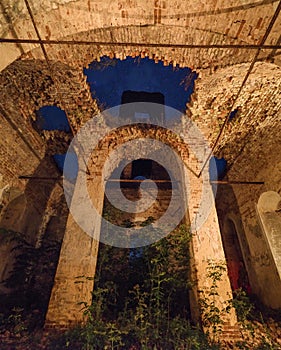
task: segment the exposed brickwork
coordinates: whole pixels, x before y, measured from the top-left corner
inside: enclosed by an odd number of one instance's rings
[[[98,40],[130,42],[137,42],[205,44],[244,44],[258,44],[262,38],[277,6],[277,2],[246,4],[242,1],[215,2],[187,1],[182,2],[174,1],[116,1],[98,1],[79,0],[71,1],[31,2],[35,20],[42,38],[49,39],[65,38],[83,40]],[[78,56],[80,65],[89,63],[94,59],[106,54],[115,55],[119,58],[123,58],[129,55],[149,55],[157,61],[161,59],[167,62],[198,68],[207,68],[249,61],[253,56],[253,51],[246,50],[216,49],[207,50],[203,49],[191,50],[187,49],[171,51],[170,49],[129,47],[119,48],[115,46],[100,47],[57,47],[47,46],[51,57],[57,60],[61,60],[70,65],[76,65]],[[12,8],[8,1],[4,1],[2,10],[1,31],[5,37],[36,38],[36,34],[27,14],[23,2],[17,1]],[[16,45],[3,44],[7,55],[2,62],[2,68],[23,54],[30,52],[31,57],[42,58],[42,53],[38,50],[33,54],[34,45],[30,44]],[[279,37],[281,21],[279,17],[267,41],[268,45],[276,43]],[[262,53],[263,56],[272,56],[272,51]]]
[[[258,215],[257,206],[260,195],[267,191],[274,191],[281,194],[280,179],[281,160],[280,158],[279,131],[280,115],[276,114],[272,119],[271,123],[267,123],[264,128],[257,128],[255,133],[248,135],[247,143],[240,154],[236,158],[228,174],[230,180],[239,179],[247,181],[264,181],[264,185],[237,185],[233,186],[233,197],[229,196],[226,189],[221,188],[217,202],[218,208],[221,213],[221,218],[231,213],[238,224],[237,230],[240,236],[252,288],[254,293],[260,296],[264,303],[272,307],[280,307],[281,292],[281,282],[276,269],[261,222]],[[271,288],[267,288],[270,284]]]
[[[1,98],[5,103],[3,111],[1,114],[1,127],[2,141],[1,154],[2,164],[6,162],[7,166],[4,168],[7,173],[2,175],[7,179],[20,175],[31,175],[41,159],[42,159],[47,151],[50,154],[61,153],[66,150],[70,140],[69,136],[62,133],[52,132],[42,132],[43,140],[32,125],[36,118],[35,112],[41,107],[45,105],[56,105],[65,110],[71,122],[73,130],[76,130],[88,119],[92,117],[97,111],[97,107],[94,101],[92,101],[85,78],[82,73],[59,63],[53,66],[56,79],[56,85],[53,84],[47,67],[45,63],[41,61],[32,61],[32,65],[27,61],[24,62],[17,62],[2,72],[0,77],[1,81]],[[56,149],[52,141],[55,137],[58,149]],[[61,146],[62,140],[65,147]],[[10,124],[6,119],[11,120]],[[60,90],[58,94],[57,86]],[[9,161],[13,158],[13,162]]]
[[[187,116],[183,118],[183,135],[187,134],[190,126],[188,117],[195,122],[212,147],[245,76],[256,51],[248,49],[207,49],[201,48],[187,49],[154,47],[149,44],[260,44],[277,6],[277,1],[206,1],[148,1],[75,0],[29,1],[42,39],[86,40],[131,43],[144,42],[148,47],[108,45],[45,45],[52,67],[51,73],[44,60],[41,48],[33,44],[1,44],[1,50],[6,53],[0,57],[0,66],[3,70],[0,77],[1,109],[1,135],[0,146],[1,170],[1,188],[15,188],[25,201],[29,202],[25,215],[30,221],[35,216],[30,236],[35,242],[37,229],[44,226],[49,210],[48,201],[55,184],[37,184],[18,179],[18,175],[59,175],[50,157],[55,153],[64,153],[72,137],[64,132],[42,132],[40,136],[32,126],[36,110],[45,105],[57,105],[66,111],[74,134],[91,117],[97,118],[96,129],[105,127],[102,119],[95,117],[98,111],[97,103],[92,100],[82,68],[104,55],[124,59],[128,56],[143,58],[148,57],[157,62],[162,59],[165,65],[171,64],[190,67],[199,73],[191,103],[187,107]],[[238,110],[233,120],[228,123],[215,151],[216,155],[225,157],[229,164],[228,180],[264,181],[264,185],[258,186],[254,185],[219,188],[216,212],[215,205],[211,206],[211,213],[204,225],[193,234],[193,274],[197,284],[194,289],[193,302],[194,315],[198,314],[198,290],[209,286],[205,278],[207,260],[225,261],[217,215],[218,211],[223,235],[225,217],[229,216],[236,219],[243,248],[244,258],[253,291],[269,306],[279,306],[281,283],[274,268],[274,262],[257,218],[256,205],[261,194],[270,190],[280,193],[281,156],[280,147],[280,84],[281,78],[279,50],[262,50],[242,92],[233,108]],[[97,243],[79,229],[69,215],[56,278],[47,318],[47,326],[63,326],[83,321],[78,303],[82,301],[90,302],[93,282],[75,283],[79,275],[94,276],[97,253]],[[3,37],[37,38],[23,1],[3,0],[0,9],[0,32]],[[100,145],[101,153],[90,165],[97,176],[89,185],[89,190],[100,213],[103,205],[103,185],[101,179],[101,168],[108,153],[121,143],[133,137],[142,137],[144,132],[128,128],[109,136],[107,141]],[[188,142],[194,146],[194,150],[187,149],[168,134],[164,134],[159,130],[159,139],[172,146],[193,171],[199,172],[205,160],[198,160],[195,153],[200,146],[196,137],[191,136]],[[186,171],[185,180],[192,179],[187,223],[197,217],[201,199],[203,178],[197,178],[191,171]],[[280,14],[266,42],[274,45],[279,42],[281,19]],[[227,300],[231,291],[228,277],[225,273],[220,288],[220,302]],[[233,311],[224,330],[226,338],[236,337],[235,316]],[[98,235],[100,222],[94,220],[95,229]],[[144,135],[155,136],[152,130],[148,130]],[[26,220],[18,227],[26,230]],[[4,197],[5,211],[9,204]],[[60,197],[61,187],[56,193]],[[40,213],[36,217],[35,208]]]

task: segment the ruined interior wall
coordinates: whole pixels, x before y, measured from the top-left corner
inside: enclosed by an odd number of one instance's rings
[[[260,43],[278,2],[274,1],[265,4],[258,1],[245,2],[229,1],[227,7],[223,1],[213,2],[175,1],[168,3],[164,1],[157,1],[143,4],[135,1],[61,1],[47,2],[30,2],[42,38],[49,39],[67,38],[68,39],[117,41],[155,43],[159,42],[168,44],[179,43],[213,44],[220,43]],[[23,57],[27,61],[14,63],[21,69],[12,70],[5,78],[2,85],[8,90],[1,91],[7,115],[3,121],[5,136],[2,149],[6,150],[1,156],[7,160],[7,165],[3,167],[4,185],[10,184],[10,178],[15,179],[22,171],[32,175],[47,151],[46,143],[51,154],[57,150],[57,144],[53,140],[52,133],[45,133],[43,142],[30,127],[30,122],[34,116],[34,110],[45,104],[55,104],[63,108],[67,107],[67,112],[75,131],[98,109],[90,102],[91,98],[81,71],[77,74],[71,71],[69,79],[65,81],[66,75],[61,76],[62,68],[52,68],[59,76],[59,92],[51,83],[45,64],[28,59],[33,58],[43,59],[41,49],[32,44],[0,44],[5,55],[1,56],[1,68],[5,67],[19,57]],[[215,73],[209,77],[205,74],[196,86],[196,93],[199,97],[190,108],[191,118],[196,121],[212,144],[224,116],[230,105],[234,94],[238,90],[249,64],[230,67],[228,70],[216,69],[221,66],[250,61],[254,54],[252,50],[208,49],[177,49],[149,47],[145,49],[137,46],[97,46],[47,45],[46,48],[51,59],[63,62],[69,66],[82,67],[104,54],[124,58],[129,55],[143,57],[148,56],[156,61],[163,59],[166,64],[171,63],[198,69],[205,68]],[[242,110],[236,122],[229,125],[217,154],[224,156],[232,163],[243,149],[256,129],[271,125],[276,126],[276,113],[279,109],[278,86],[277,82],[281,75],[276,66],[263,63],[250,78],[242,98],[237,104]],[[53,305],[50,309],[50,320],[58,316],[68,302],[73,306],[81,290],[79,285],[68,299],[60,299],[58,290],[66,291],[74,281],[77,272],[94,268],[95,261],[85,261],[85,265],[80,263],[79,248],[76,255],[72,256],[73,248],[77,249],[77,242],[85,244],[81,249],[90,252],[90,256],[95,256],[95,246],[80,233],[70,217],[66,231],[66,236],[57,281],[53,294]],[[14,2],[13,7],[5,1],[1,3],[2,11],[1,32],[6,37],[37,38],[22,1]],[[214,233],[216,238],[212,253],[215,258],[223,258],[216,216],[213,212],[207,230],[202,232],[205,242],[201,247],[206,247]],[[239,206],[244,216],[243,224],[253,225],[247,218],[248,213],[253,216],[254,208],[246,203],[245,190],[235,190]],[[276,43],[280,32],[280,19],[278,19],[266,43]],[[256,241],[251,236],[251,229],[246,229],[250,248],[255,252]],[[240,177],[246,173],[233,166],[229,174]],[[268,188],[272,189],[279,178],[268,177]],[[20,125],[20,130],[16,131],[7,120],[7,116]],[[263,175],[256,166],[251,173],[255,179]],[[273,60],[272,51],[261,52],[261,58],[268,57]],[[77,318],[77,308],[73,308],[70,318]],[[36,67],[36,75],[26,72]],[[55,311],[55,304],[61,300],[60,308]],[[24,191],[26,186],[18,182],[20,190]],[[84,287],[89,296],[91,284]],[[229,284],[225,276],[225,288],[229,291]],[[64,106],[58,99],[59,94],[65,101]],[[267,271],[260,269],[260,276],[265,276]],[[58,322],[66,322],[62,313]],[[205,259],[205,254],[198,254],[198,259]],[[250,198],[256,192],[248,190]],[[257,164],[254,157],[249,164]],[[265,153],[269,152],[268,146],[264,146]],[[23,77],[18,81],[18,71]],[[69,258],[74,258],[69,266]],[[64,279],[68,273],[69,281]],[[101,198],[98,205],[102,206]],[[15,145],[13,152],[11,145]],[[192,210],[196,211],[196,204]],[[100,188],[94,190],[101,192]]]
[[[270,63],[262,62],[256,63],[232,109],[231,108],[237,93],[249,68],[249,64],[239,64],[234,66],[223,68],[219,68],[211,74],[204,70],[200,71],[199,76],[195,81],[195,90],[191,97],[192,101],[188,105],[187,114],[198,126],[211,146],[213,146],[225,119],[228,113],[237,109],[237,112],[232,120],[227,123],[223,133],[215,150],[215,155],[226,158],[231,165],[235,159],[241,152],[247,143],[251,141],[253,136],[256,140],[256,130],[261,130],[268,127],[278,127],[279,120],[276,116],[280,109],[280,91],[281,72],[280,67]],[[267,145],[262,152],[266,153]],[[263,162],[267,162],[266,156]]]
[[[242,249],[244,252],[251,285],[253,292],[268,306],[277,308],[281,306],[281,283],[271,251],[262,227],[257,210],[258,201],[262,193],[269,191],[274,191],[280,194],[281,190],[280,183],[281,174],[280,141],[280,114],[276,113],[274,117],[274,121],[270,124],[264,121],[265,124],[263,128],[256,128],[254,135],[250,138],[242,153],[236,158],[234,163],[228,174],[228,180],[253,181],[263,181],[263,185],[232,185],[233,197],[229,196],[226,191],[222,187],[220,195],[217,199],[218,207],[224,214],[228,213],[232,213],[240,225],[238,232],[242,241]]]
[[[223,234],[226,217],[232,218],[237,227],[245,261],[253,292],[258,295],[265,304],[275,307],[280,307],[280,281],[269,249],[263,236],[256,210],[258,199],[263,192],[270,190],[280,193],[280,91],[280,68],[272,64],[259,62],[255,66],[232,110],[238,109],[233,119],[228,122],[217,146],[214,152],[216,156],[226,158],[228,165],[227,180],[232,181],[264,181],[265,185],[247,185],[219,186],[216,202],[220,220],[220,226]],[[219,68],[212,74],[208,76],[205,71],[201,72],[195,83],[195,92],[192,96],[192,100],[188,107],[188,115],[200,128],[211,146],[214,144],[225,117],[231,110],[234,98],[242,82],[248,68],[247,64],[223,68]],[[269,292],[268,285],[272,286]]]
[[[47,76],[47,68],[41,61],[24,61],[15,63],[15,69],[12,74],[17,76],[17,69],[22,73],[21,83],[17,85],[23,90],[21,94],[4,92],[7,100],[14,98],[13,106],[19,106],[18,96],[25,95],[19,101],[27,106],[24,110],[28,117],[24,117],[29,123],[34,117],[34,110],[45,104],[53,103],[62,107],[67,107],[66,111],[72,123],[73,129],[76,130],[97,111],[96,104],[92,102],[85,80],[81,80],[81,73],[76,75],[72,70],[64,72],[64,65],[58,65],[59,77],[64,82],[62,90],[68,98],[65,105],[61,106],[52,84],[48,84],[44,77],[42,92],[38,93],[40,89],[40,79],[38,71],[43,72],[42,77]],[[63,324],[70,321],[70,313],[73,321],[77,320],[77,302],[81,301],[81,295],[86,295],[89,302],[92,283],[84,283],[82,287],[74,283],[76,276],[86,274],[93,275],[95,267],[95,256],[97,247],[82,233],[80,233],[70,217],[66,229],[66,236],[60,260],[62,268],[58,270],[57,279],[50,304],[47,320],[51,326],[54,321]],[[198,124],[201,130],[206,131],[206,136],[211,143],[218,130],[219,123],[228,106],[227,102],[236,91],[241,80],[241,71],[246,71],[246,65],[217,70],[212,76],[203,74],[200,81],[196,83],[195,94],[197,98],[189,108],[192,114],[191,116]],[[262,131],[265,125],[271,125],[274,120],[276,106],[273,102],[272,91],[277,95],[278,91],[276,87],[279,71],[276,66],[261,62],[261,68],[252,74],[251,87],[244,96],[246,106],[244,110],[242,105],[239,121],[245,128],[242,134],[235,131],[241,125],[236,123],[227,129],[227,133],[231,132],[235,141],[239,138],[239,143],[243,145],[250,132],[257,123]],[[247,110],[255,111],[256,102],[253,98],[253,91],[259,96],[272,97],[272,110],[268,102],[261,110],[258,119],[248,119]],[[65,139],[63,148],[54,141],[54,133],[46,131],[43,135],[49,153],[64,152],[69,140]],[[116,140],[110,136],[110,145],[103,145],[104,152],[99,167],[101,167],[109,152],[122,140],[126,140],[131,131],[127,131],[123,134],[116,134]],[[228,159],[232,159],[238,152],[234,141],[231,148],[226,141],[227,139],[225,135],[225,152],[220,153]],[[204,257],[207,250],[202,249],[203,255],[196,252],[198,259],[196,263],[196,268],[201,265],[199,275],[205,273],[206,262]],[[209,227],[206,232],[202,231],[203,238],[210,230],[209,236],[219,232],[218,229],[216,216],[213,216]],[[221,240],[217,236],[217,244],[213,251],[215,259],[222,260]],[[84,248],[90,252],[91,260],[84,264],[80,264],[81,252]],[[178,140],[174,140],[175,146],[182,158],[188,159]],[[225,76],[226,86],[229,82],[229,78],[234,75],[233,84],[228,88],[220,83]],[[216,107],[207,104],[208,100],[213,93],[216,97]],[[62,292],[69,294],[68,298],[61,298],[61,307],[57,307]],[[229,291],[229,283],[226,276],[222,288]],[[39,67],[34,76],[29,67],[31,62],[34,67]],[[267,108],[270,112],[263,121],[262,115]],[[9,114],[15,116],[15,112],[8,104]],[[98,197],[99,205],[102,206],[102,198]],[[262,85],[269,89],[258,90]],[[66,304],[72,308],[69,314]],[[19,175],[19,168],[13,172]],[[81,245],[81,250],[77,248],[77,244]],[[141,137],[141,134],[136,134],[135,137]],[[262,74],[265,70],[269,75]],[[29,88],[34,85],[34,90]],[[77,254],[72,253],[77,249]],[[67,309],[67,314],[62,311]],[[167,138],[164,142],[170,142]],[[24,75],[25,70],[29,73]],[[196,204],[194,206],[196,215]]]
[[[277,6],[277,1],[262,3],[258,1],[238,1],[230,0],[227,4],[223,1],[194,2],[190,0],[184,2],[176,0],[168,2],[163,0],[150,2],[144,1],[123,1],[75,0],[45,1],[29,0],[30,4],[41,38],[55,40],[65,38],[70,39],[121,42],[135,42],[172,44],[176,43],[203,44],[258,44],[262,38]],[[168,48],[153,48],[140,49],[137,45],[120,47],[110,46],[94,48],[90,46],[75,47],[66,45],[48,45],[47,49],[52,59],[61,60],[68,64],[75,65],[80,55],[80,65],[84,65],[105,54],[116,54],[121,58],[137,52],[137,55],[146,54],[154,55],[155,60],[160,59],[193,68],[206,68],[249,61],[253,56],[252,50],[215,49],[176,49],[172,51]],[[5,37],[37,39],[36,35],[25,6],[23,0],[18,0],[12,4],[7,0],[1,2],[0,15],[1,35]],[[2,47],[6,53],[1,60],[1,69],[19,57],[25,54],[32,55],[28,57],[43,58],[42,53],[38,49],[36,53],[27,54],[34,50],[39,45],[31,44],[10,44],[2,43]],[[273,44],[277,42],[280,31],[281,19],[279,18],[271,32],[266,43]],[[278,55],[270,51],[262,56],[269,56],[278,63]]]
[[[54,65],[53,69],[56,73],[56,78],[59,83],[60,93],[57,92],[57,86],[52,81],[46,63],[41,61],[23,62],[17,61],[5,69],[0,76],[1,86],[0,90],[1,100],[1,107],[0,111],[1,121],[0,125],[1,131],[0,149],[1,155],[1,187],[3,194],[1,200],[1,216],[0,227],[7,230],[12,230],[24,234],[27,241],[35,245],[39,244],[43,237],[50,239],[62,240],[65,228],[66,217],[68,213],[61,182],[50,179],[41,180],[36,178],[59,178],[61,174],[53,160],[51,155],[66,153],[72,135],[58,131],[36,131],[33,126],[36,119],[36,110],[45,105],[56,105],[67,111],[73,130],[77,129],[85,120],[90,118],[97,110],[96,104],[91,101],[90,93],[83,73],[69,68],[62,64]],[[12,268],[13,256],[10,252],[12,245],[1,243],[1,272],[2,280],[7,277],[8,272]],[[35,177],[35,179],[19,179],[20,175]],[[67,96],[67,104],[61,102],[60,96]],[[14,199],[16,192],[20,196]]]

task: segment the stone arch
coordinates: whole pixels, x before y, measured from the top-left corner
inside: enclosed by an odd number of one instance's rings
[[[113,131],[107,135],[103,142],[99,144],[99,149],[105,149],[107,153],[111,152],[119,146],[131,140],[146,138],[150,138],[155,139],[166,144],[170,147],[183,159],[189,157],[189,151],[186,145],[183,140],[181,140],[179,136],[172,133],[172,131],[158,126],[151,126],[148,128],[145,126],[134,126],[126,126]],[[108,164],[109,169],[106,169],[106,174],[108,175],[118,166],[122,159],[127,155],[122,150],[116,159],[116,163]],[[144,149],[140,154],[140,158],[145,157],[145,154],[153,154],[155,150],[148,149]],[[102,155],[102,157],[106,157],[106,155]]]
[[[232,289],[234,291],[241,288],[250,294],[251,290],[249,281],[249,277],[246,252],[245,249],[246,249],[241,232],[242,230],[238,218],[234,215],[228,214],[224,220],[222,234],[223,247],[225,252],[228,271],[229,276]]]
[[[160,159],[159,165],[163,167],[167,172],[167,176],[172,178],[174,181],[179,179],[182,181],[176,181],[178,188],[179,196],[183,197],[186,204],[186,195],[180,184],[185,184],[184,166],[181,160],[189,156],[189,151],[187,146],[181,138],[170,130],[163,127],[152,125],[134,124],[136,125],[129,125],[110,130],[108,134],[101,140],[92,155],[89,162],[89,167],[92,173],[100,175],[101,184],[104,179],[106,187],[109,180],[109,187],[116,169],[123,169],[128,164],[139,158],[153,160]],[[173,151],[167,154],[167,148],[163,149],[162,144]],[[136,146],[138,150],[137,158],[131,150],[136,150]],[[162,185],[158,189],[163,192],[163,185],[170,188],[168,184]],[[88,186],[91,186],[92,176],[89,176]],[[153,145],[149,142],[153,140],[157,141]],[[161,159],[165,160],[164,164],[161,164]],[[103,195],[101,195],[101,202],[103,202]],[[179,171],[174,173],[175,168]],[[148,139],[148,143],[144,142]],[[167,163],[169,165],[166,170]],[[113,178],[116,179],[115,174]]]
[[[264,234],[265,238],[270,250],[276,267],[280,278],[281,278],[281,213],[281,196],[277,192],[273,191],[268,191],[263,193],[262,193],[258,201],[257,210],[262,230]]]
[[[35,112],[36,116],[36,120],[34,124],[33,125],[39,132],[43,130],[49,130],[47,131],[55,130],[59,131],[70,132],[70,127],[64,110],[57,106],[48,104],[41,107]]]

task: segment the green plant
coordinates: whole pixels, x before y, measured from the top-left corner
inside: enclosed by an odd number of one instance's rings
[[[19,307],[16,307],[12,309],[12,313],[9,315],[8,320],[7,320],[10,327],[9,327],[15,335],[16,334],[21,334],[22,332],[27,330],[26,324],[24,323],[23,316],[22,317],[24,309]]]
[[[272,350],[276,350],[280,348],[280,347],[273,339],[272,335],[268,326],[263,317],[262,312],[259,312],[245,291],[238,289],[233,292],[233,298],[229,301],[231,305],[235,308],[238,321],[242,328],[242,332],[243,340],[238,342],[236,344],[239,349],[246,349],[265,350],[269,349]],[[257,339],[257,333],[261,335]]]
[[[136,249],[124,250],[106,246],[101,244],[99,262],[95,279],[95,289],[93,293],[93,304],[89,305],[82,303],[84,315],[88,317],[88,321],[81,334],[85,344],[90,348],[94,345],[98,348],[121,347],[127,349],[135,348],[140,349],[192,349],[207,348],[207,340],[202,331],[191,326],[189,322],[188,299],[188,294],[191,283],[189,279],[189,244],[191,237],[190,233],[185,225],[180,225],[173,233],[153,245]],[[119,301],[123,290],[127,290],[124,301]],[[153,221],[150,217],[149,223]]]
[[[247,319],[248,320],[253,317],[253,312],[254,306],[250,301],[250,299],[246,292],[240,288],[240,289],[235,290],[233,293],[233,297],[230,301],[231,305],[235,308],[237,317],[239,322],[243,325]]]
[[[212,343],[215,343],[219,341],[219,337],[222,331],[224,322],[223,319],[223,315],[228,312],[229,312],[230,308],[229,304],[220,304],[218,300],[219,295],[218,291],[219,285],[218,285],[221,280],[223,275],[226,271],[226,264],[220,261],[216,262],[209,260],[207,267],[207,272],[206,276],[210,283],[210,286],[201,291],[200,290],[201,295],[199,301],[202,322],[205,329]]]
[[[15,256],[12,270],[9,275],[2,283],[10,292],[0,297],[4,301],[1,306],[2,311],[7,321],[6,324],[9,328],[10,320],[15,319],[15,314],[14,310],[21,310],[20,315],[22,322],[25,322],[25,327],[31,330],[39,327],[43,325],[45,313],[46,312],[54,276],[59,252],[60,244],[56,241],[43,241],[41,246],[38,249],[28,242],[24,235],[20,233],[11,231],[4,231],[2,237],[2,243],[9,243],[11,246],[11,253]]]

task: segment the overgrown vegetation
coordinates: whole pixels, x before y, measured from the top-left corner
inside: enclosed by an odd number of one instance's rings
[[[276,350],[280,349],[280,342],[279,344],[274,340],[272,332],[270,328],[270,322],[275,325],[279,323],[279,328],[281,325],[281,310],[272,310],[260,304],[258,300],[253,297],[251,301],[250,298],[244,290],[239,289],[233,292],[233,298],[230,299],[230,305],[235,308],[237,317],[241,328],[241,340],[236,343],[237,349],[250,350],[250,349],[261,350]],[[267,319],[266,323],[264,319],[265,315]]]
[[[222,262],[214,262],[210,260],[207,267],[206,279],[209,280],[210,287],[205,290],[200,291],[200,295],[199,302],[201,314],[202,324],[204,327],[209,338],[211,343],[216,344],[219,340],[219,338],[222,332],[224,323],[223,319],[223,315],[228,313],[231,307],[227,301],[222,305],[219,304],[218,299],[219,299],[218,284],[222,279],[223,274],[226,272],[226,265]]]
[[[96,274],[92,305],[81,302],[84,314],[88,316],[88,321],[85,327],[73,330],[65,334],[63,338],[57,339],[51,344],[51,349],[67,349],[71,348],[88,349],[176,349],[216,349],[208,343],[207,338],[200,329],[190,323],[189,299],[190,279],[188,246],[191,238],[190,232],[185,225],[181,225],[167,237],[150,246],[134,249],[121,249],[100,244],[99,262]]]
[[[201,292],[200,304],[202,321],[205,331],[205,335],[199,326],[190,323],[189,292],[192,285],[190,278],[189,244],[192,236],[185,225],[181,225],[173,233],[150,246],[134,249],[122,249],[100,244],[98,263],[93,294],[93,301],[91,305],[81,301],[81,310],[87,318],[86,324],[55,336],[50,336],[42,346],[34,330],[42,328],[55,268],[50,262],[57,259],[60,245],[55,242],[43,242],[41,247],[35,248],[27,242],[22,235],[9,232],[8,237],[13,243],[13,251],[16,256],[14,268],[8,279],[4,282],[6,287],[12,288],[11,296],[2,296],[2,308],[0,316],[0,333],[7,330],[20,340],[23,336],[29,339],[20,349],[79,350],[104,350],[113,349],[144,350],[219,349],[224,348],[220,342],[223,323],[223,315],[234,306],[241,328],[241,339],[234,344],[234,349],[275,350],[281,348],[272,337],[272,331],[264,320],[262,315],[272,316],[269,310],[258,311],[244,290],[238,290],[222,305],[218,304],[218,285],[226,269],[225,264],[209,261],[206,273],[206,277],[211,287]],[[122,224],[129,228],[132,224],[128,220]],[[153,218],[149,218],[145,224],[151,223]],[[3,344],[3,349],[14,348],[9,345],[5,348]],[[83,276],[82,282],[89,277]]]
[[[55,241],[43,241],[41,245],[37,247],[27,241],[23,234],[11,231],[1,230],[2,244],[8,244],[11,248],[10,254],[14,254],[14,262],[12,270],[8,277],[1,283],[8,292],[1,294],[0,323],[0,332],[8,328],[12,334],[21,334],[24,332],[30,332],[43,326],[54,277],[60,246],[59,242]]]
[[[196,325],[191,324],[190,319],[188,300],[188,292],[192,285],[190,279],[188,247],[191,237],[186,227],[183,225],[167,237],[149,247],[132,250],[122,250],[112,247],[101,245],[98,268],[95,281],[95,289],[93,293],[93,301],[91,305],[81,302],[83,312],[88,317],[88,321],[84,327],[74,329],[55,339],[50,345],[50,349],[81,349],[85,350],[104,349],[126,349],[130,350],[167,349],[223,349],[227,345],[221,343],[221,336],[224,322],[223,317],[233,306],[236,310],[241,328],[241,340],[234,342],[231,348],[242,349],[266,350],[267,349],[276,350],[281,348],[273,339],[265,323],[258,322],[256,327],[254,321],[258,319],[257,311],[244,290],[236,290],[234,295],[222,305],[218,304],[218,285],[226,271],[226,264],[209,261],[205,278],[209,280],[210,287],[201,293],[200,304],[202,321],[205,333]],[[261,332],[258,337],[256,332]]]

